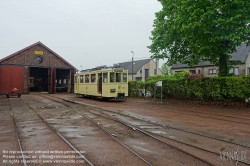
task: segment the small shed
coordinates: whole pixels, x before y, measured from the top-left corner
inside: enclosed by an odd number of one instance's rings
[[[17,88],[19,92],[23,93],[38,92],[46,92],[50,93],[63,92],[72,92],[74,88],[74,75],[76,72],[76,68],[69,63],[56,53],[42,43],[41,42],[37,42],[0,60],[0,94],[10,93],[10,91],[13,87]]]

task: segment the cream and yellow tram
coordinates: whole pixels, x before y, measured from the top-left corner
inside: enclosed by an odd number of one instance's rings
[[[111,68],[109,69],[105,69],[92,71],[88,71],[75,74],[74,77],[74,93],[78,95],[80,95],[97,98],[108,99],[124,99],[127,95],[128,97],[128,70],[124,70],[123,68]]]

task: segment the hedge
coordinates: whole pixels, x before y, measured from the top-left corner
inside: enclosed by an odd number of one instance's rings
[[[138,89],[145,89],[158,97],[160,92],[159,88],[155,88],[155,83],[158,81],[162,81],[162,86],[163,84],[162,90],[163,96],[170,98],[183,99],[205,100],[226,101],[244,101],[250,97],[250,76],[244,76],[236,77],[238,76],[228,77],[222,77],[200,78],[176,78],[168,76],[154,76],[154,77],[147,80],[148,81],[143,82],[129,81],[129,96],[140,96]],[[156,89],[156,94],[154,93]]]

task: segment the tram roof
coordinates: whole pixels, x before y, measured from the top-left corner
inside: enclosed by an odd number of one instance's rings
[[[104,68],[102,69],[95,69],[97,70],[89,69],[83,70],[79,73],[94,73],[106,71],[115,72],[126,72],[128,71],[123,68]],[[79,74],[78,72],[77,74]]]

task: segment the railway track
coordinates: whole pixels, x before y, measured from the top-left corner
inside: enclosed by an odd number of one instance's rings
[[[250,118],[240,117],[231,116],[219,114],[203,112],[199,111],[194,111],[185,109],[181,109],[170,107],[158,105],[156,106],[159,108],[164,108],[164,111],[175,110],[170,113],[183,114],[193,116],[201,117],[204,118],[213,119],[217,120],[230,122],[242,124],[249,124],[250,126]],[[138,102],[130,102],[129,104],[136,106],[140,105],[140,107],[145,108],[153,108],[157,105],[154,105],[149,104],[143,105],[142,103]],[[121,103],[124,105],[128,105],[128,103]],[[215,116],[217,117],[212,117]],[[222,118],[217,118],[220,117]]]
[[[130,148],[116,138],[116,135],[115,135],[111,132],[103,127],[97,122],[96,122],[84,114],[80,112],[77,110],[76,110],[78,113],[82,115],[93,123],[100,128],[106,133],[120,144],[131,152],[147,164],[151,166],[152,166],[152,164],[144,158]]]
[[[159,138],[159,137],[163,137],[162,136],[152,133],[149,132],[132,125],[123,121],[122,121],[112,118],[112,116],[103,114],[97,114],[95,115],[106,117],[104,118],[108,118],[120,123],[138,131],[139,131],[144,134],[157,140],[175,149],[181,151],[181,152],[193,157],[197,159],[198,160],[202,161],[207,164],[209,165],[213,165],[213,164],[192,154],[182,150],[183,149],[181,149],[166,142]],[[54,100],[52,101],[58,102],[68,107],[74,107],[71,105],[69,105],[54,99],[50,99],[52,98],[45,96],[47,97],[43,96],[44,97],[49,99],[50,100]],[[200,150],[202,150],[210,153],[209,151],[195,147],[196,148]],[[213,157],[218,157],[218,154],[214,153],[211,154],[215,155],[217,155]],[[75,110],[78,112],[82,114],[84,113],[79,112],[79,110]],[[71,102],[73,103],[75,102],[69,101],[67,102]],[[93,113],[92,110],[91,113]],[[61,100],[60,97],[59,99]]]
[[[125,116],[139,120],[145,121],[150,123],[153,124],[159,125],[163,127],[168,128],[179,131],[187,133],[192,134],[203,137],[211,139],[218,141],[219,141],[231,144],[238,146],[249,148],[250,148],[250,146],[242,144],[231,142],[233,141],[229,141],[222,139],[221,139],[211,136],[195,132],[194,132],[180,128],[174,127],[167,124],[161,123],[156,121],[150,120],[148,120],[144,118],[136,117],[124,114],[123,114],[116,112],[108,110],[104,110],[107,111],[108,111],[108,112],[120,115]]]
[[[114,114],[118,114],[119,115],[128,117],[143,121],[145,121],[153,124],[160,125],[160,126],[176,130],[181,131],[187,133],[193,134],[199,136],[206,137],[204,138],[209,138],[214,140],[223,142],[231,144],[238,146],[247,147],[245,148],[250,148],[250,146],[242,144],[236,143],[229,141],[223,140],[225,139],[220,139],[215,137],[203,134],[190,131],[180,128],[174,127],[164,123],[156,122],[158,121],[149,120],[144,118],[131,116],[132,115],[122,114],[118,112],[113,111],[105,109],[100,109],[99,107],[95,107],[101,110],[109,112]],[[54,97],[67,102],[70,102],[74,103],[79,104],[81,103],[76,102],[72,102],[72,101],[63,99],[64,98],[60,98],[53,96]]]
[[[210,162],[203,159],[190,153],[183,150],[164,141],[163,141],[150,133],[149,133],[146,131],[140,129],[132,125],[122,121],[120,121],[116,119],[112,118],[108,116],[105,116],[100,114],[96,114],[94,115],[102,116],[100,117],[108,118],[112,120],[122,124],[123,125],[127,126],[127,127],[140,132],[145,135],[146,135],[151,138],[164,144],[178,151],[195,159],[207,165],[215,165],[211,163]],[[73,106],[71,105],[66,104],[57,100],[51,98],[43,95],[40,95],[40,96],[48,99],[59,103],[65,105],[66,107],[73,108]],[[86,115],[80,111],[76,109],[74,110],[83,116],[87,118],[96,124],[96,125],[101,126],[97,124],[99,123],[97,122],[95,122],[90,118]],[[116,137],[112,132],[108,132],[110,136],[111,135],[114,139]],[[93,112],[90,112],[93,114]],[[73,103],[75,102],[70,102]],[[145,162],[148,163],[150,162]],[[104,130],[106,130],[105,128]],[[150,165],[152,165],[151,163]]]
[[[138,130],[146,135],[156,139],[174,148],[175,149],[180,150],[182,152],[194,157],[195,158],[199,160],[203,160],[203,162],[209,164],[209,165],[212,164],[203,159],[201,159],[192,154],[188,152],[184,151],[183,150],[164,141],[162,141],[162,139],[155,137],[158,136],[175,142],[181,143],[181,144],[189,146],[196,149],[211,153],[212,154],[217,155],[213,157],[217,157],[220,156],[220,153],[218,153],[211,151],[189,144],[179,141],[163,136],[159,134],[150,132],[146,130],[140,129],[139,127],[132,125],[130,124],[132,123],[127,123],[123,121],[121,121],[111,117],[111,115],[106,115],[102,110],[99,115],[97,112],[96,116],[97,115],[98,115],[108,118],[123,124],[129,127],[130,127],[135,130]],[[240,161],[242,164],[249,165],[250,163],[247,163],[243,161]],[[249,147],[244,145],[242,146],[238,144],[235,144],[235,145],[243,147],[245,147],[249,148]],[[231,144],[233,143],[226,141],[225,141],[224,142]],[[215,138],[214,138],[212,139],[219,140]],[[156,124],[155,122],[152,123]],[[91,112],[93,113],[92,110]]]
[[[96,114],[94,115],[98,115],[112,120],[122,124],[134,130],[136,130],[156,140],[167,145],[172,148],[177,150],[190,156],[192,156],[192,157],[209,165],[213,165],[213,164],[192,154],[188,152],[184,151],[181,149],[168,143],[164,141],[163,141],[155,136],[144,130],[142,130],[139,128],[137,128],[137,127],[122,121],[112,118],[108,116],[105,116],[100,114]],[[78,110],[75,110],[79,113],[84,116],[86,116],[85,114]]]
[[[162,125],[160,126],[172,128],[178,130],[185,132],[190,133],[201,136],[215,140],[224,142],[225,143],[236,145],[242,147],[243,147],[249,148],[249,146],[242,145],[240,144],[234,143],[227,141],[215,138],[200,134],[191,132],[190,131],[186,131],[182,129],[175,128],[173,127],[167,126],[164,124],[159,123],[145,120],[137,117],[133,117],[128,115],[121,114],[113,111],[96,108],[100,111],[102,112],[98,115],[102,116],[104,115],[100,115],[102,114],[106,114],[102,111],[108,112],[114,114],[118,114],[122,116],[125,116],[136,119],[137,120],[145,121],[150,123],[153,124]],[[171,139],[172,141],[179,142],[179,143],[187,145],[198,149],[203,150],[210,153],[214,154],[218,156],[220,156],[220,153],[215,153],[215,152],[204,149],[187,144],[176,140]],[[148,133],[148,131],[142,130],[135,126],[132,127],[135,128],[138,130],[140,130],[145,133]],[[124,123],[122,124],[127,125],[132,126],[132,125],[123,121],[120,121],[120,123]],[[58,99],[73,103],[75,103],[75,102],[67,100],[60,98],[58,98]],[[247,163],[243,161],[239,161],[240,163],[248,165],[250,163]],[[164,136],[154,133],[149,133],[155,135],[162,137]],[[55,100],[53,101],[60,102],[58,101],[54,99],[48,98],[51,100]],[[61,103],[67,106],[67,104],[61,102],[59,103]],[[110,118],[111,115],[106,115]],[[117,119],[112,118],[112,119],[117,121]],[[170,139],[168,138],[164,137],[167,139]],[[55,97],[54,95],[53,97]],[[77,104],[79,104],[78,102]]]
[[[57,135],[71,148],[75,151],[75,153],[79,155],[80,159],[84,160],[88,165],[93,166],[94,166],[89,160],[74,147],[70,142],[57,131],[44,120],[40,115],[36,113],[34,109],[33,109],[28,105],[27,105],[20,97],[19,102],[21,102],[25,103],[26,106],[31,109],[33,113],[45,123],[47,127],[48,127]],[[21,139],[19,135],[17,124],[17,120],[16,122],[14,111],[12,110],[11,103],[10,99],[8,99],[10,104],[10,108],[13,120],[13,121],[15,128],[16,134],[18,139],[18,143],[20,148],[20,151],[22,155],[23,159],[23,164],[26,166],[27,164],[29,165],[26,161],[25,157],[23,153],[23,147],[22,149]]]
[[[18,131],[16,122],[14,112],[13,112],[10,99],[8,97],[8,101],[10,106],[10,110],[12,117],[14,125],[15,131],[16,134],[19,147],[22,157],[23,165],[26,166],[27,165],[26,162],[23,152],[23,149],[20,141],[20,137]]]
[[[87,119],[95,125],[102,130],[107,134],[114,140],[117,142],[129,151],[134,155],[144,162],[147,166],[148,165],[152,166],[152,164],[146,160],[146,159],[142,157],[137,153],[127,146],[117,139],[111,132],[100,125],[94,121],[90,118],[84,115],[83,114],[84,118],[86,118]],[[57,134],[73,149],[77,151],[78,151],[74,146],[53,127],[49,124],[48,120],[45,119],[40,115],[31,107],[27,104],[27,105],[39,118]],[[88,164],[92,166],[93,164],[86,159],[86,157],[81,154],[78,154],[81,156],[86,160]],[[77,111],[76,113],[78,113]]]
[[[54,128],[43,118],[31,107],[27,104],[26,104],[41,120],[56,134],[68,145],[75,151],[75,153],[79,155],[81,159],[82,159],[88,163],[88,165],[93,166],[95,165],[93,164],[81,153],[79,152],[81,151],[77,150],[77,148],[72,145],[66,138],[61,135],[63,134],[61,134]]]

